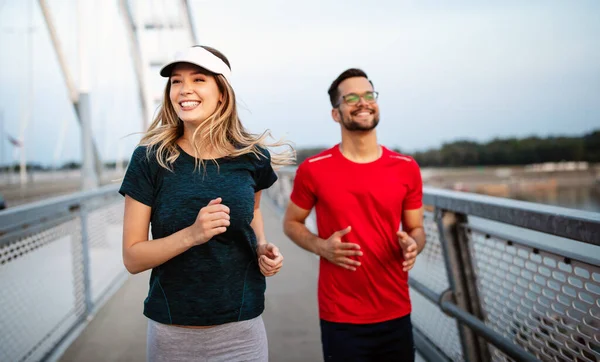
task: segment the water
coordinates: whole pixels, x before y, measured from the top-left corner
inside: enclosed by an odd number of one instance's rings
[[[600,184],[595,185],[566,187],[559,187],[555,189],[547,190],[533,191],[526,193],[519,193],[509,196],[512,198],[525,201],[535,202],[552,205],[587,211],[600,212]]]

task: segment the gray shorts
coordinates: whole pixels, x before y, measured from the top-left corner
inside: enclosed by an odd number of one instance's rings
[[[226,361],[230,362],[243,361],[264,362],[268,361],[268,344],[263,320],[261,316],[250,320],[229,323],[205,329],[191,329],[161,324],[149,319],[147,334],[147,362],[182,361],[197,361],[201,362]]]

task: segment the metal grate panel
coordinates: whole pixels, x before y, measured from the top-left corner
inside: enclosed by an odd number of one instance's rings
[[[125,271],[122,258],[122,221],[124,209],[124,204],[120,202],[100,208],[88,213],[88,235],[90,242],[90,258],[91,292],[93,301],[97,302],[106,291],[109,288],[113,285],[115,278],[117,278]]]
[[[413,307],[411,318],[414,327],[427,337],[431,341],[448,357],[453,361],[464,361],[456,320],[443,313],[438,306],[433,303],[412,288],[410,294]]]
[[[125,274],[121,253],[123,199],[106,200],[100,198],[86,202],[95,209],[87,213],[78,208],[70,215],[48,220],[47,224],[29,225],[11,235],[0,236],[0,289],[4,291],[0,297],[0,361],[37,361],[43,359],[73,328],[81,323],[86,316],[86,291],[90,290],[92,295],[91,308],[96,307],[98,302],[105,296],[109,287],[115,287],[115,281]],[[86,285],[84,247],[82,216],[86,217],[87,225],[90,285]]]
[[[432,341],[449,357],[455,361],[463,361],[462,349],[455,319],[447,316],[434,304],[428,300],[415,290],[411,288],[410,292],[413,308],[411,317],[414,326]],[[409,272],[411,277],[439,294],[450,288],[437,226],[432,213],[426,212],[424,220],[424,225],[427,238],[426,246],[418,257],[413,269]]]
[[[84,309],[83,275],[80,271],[83,260],[77,246],[81,244],[80,237],[80,220],[76,218],[34,234],[25,235],[13,242],[0,248],[1,255],[0,274],[0,306],[0,352],[0,361],[20,361],[39,358],[60,338],[83,313]]]
[[[424,216],[424,226],[427,239],[426,246],[419,255],[413,268],[410,272],[410,276],[437,293],[440,294],[449,288],[449,284],[442,247],[439,237],[439,233],[432,213],[426,212]]]
[[[469,234],[472,245],[472,255],[477,276],[479,289],[487,324],[494,329],[541,359],[555,361],[571,360],[596,362],[600,360],[600,268],[595,266],[536,249],[494,236],[471,230]],[[491,345],[493,361],[506,361],[511,360]]]

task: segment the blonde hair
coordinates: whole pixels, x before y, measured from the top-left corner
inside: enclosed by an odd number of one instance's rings
[[[225,154],[231,157],[236,157],[251,153],[258,157],[266,157],[259,148],[284,147],[289,148],[279,152],[271,152],[271,164],[276,168],[293,164],[295,160],[295,152],[291,144],[282,140],[270,143],[265,140],[271,136],[269,129],[259,135],[249,133],[243,126],[237,112],[235,92],[229,83],[222,75],[212,74],[224,99],[218,105],[214,113],[201,123],[194,132],[192,138],[192,145],[197,166],[205,165],[199,151],[209,149],[214,153],[220,155]],[[150,157],[151,153],[155,153],[158,163],[166,169],[171,170],[173,162],[181,155],[176,142],[183,134],[183,123],[177,115],[170,100],[171,83],[167,81],[161,106],[157,115],[139,144],[147,147],[147,156]],[[229,67],[229,63],[224,55],[215,49],[205,46],[201,46],[221,58]],[[230,151],[233,145],[234,151]]]

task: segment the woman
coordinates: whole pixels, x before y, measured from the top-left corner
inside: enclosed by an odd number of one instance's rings
[[[144,315],[149,318],[147,337],[148,361],[268,361],[268,353],[265,329],[261,316],[264,309],[265,276],[272,276],[282,268],[283,257],[276,246],[266,241],[259,204],[262,190],[271,186],[278,179],[271,165],[289,165],[292,160],[288,153],[270,155],[265,142],[268,132],[256,137],[244,129],[237,115],[235,94],[230,83],[231,70],[228,59],[217,50],[204,46],[195,46],[178,53],[173,61],[162,68],[160,74],[168,79],[160,112],[134,152],[120,190],[125,199],[123,246],[124,263],[128,271],[135,274],[152,268],[148,295],[144,303]],[[152,240],[148,240],[149,225],[152,225]]]

